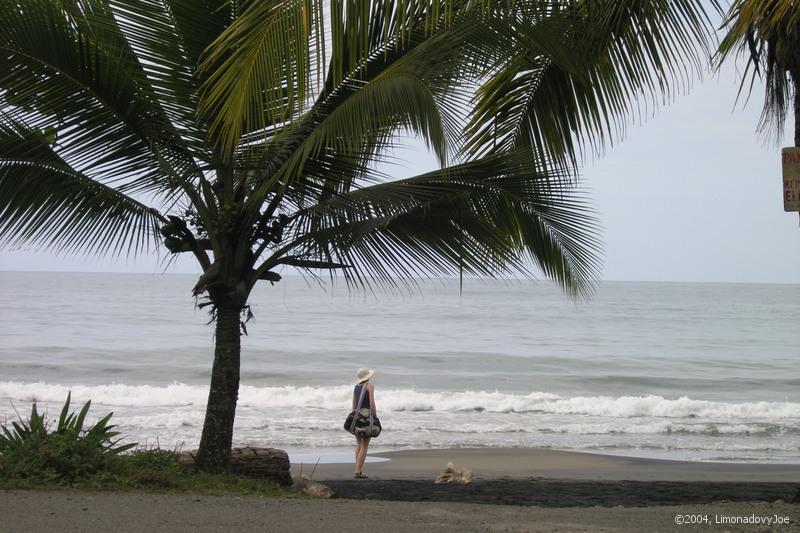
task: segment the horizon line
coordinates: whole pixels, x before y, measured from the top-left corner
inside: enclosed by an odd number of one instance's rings
[[[642,283],[665,284],[715,284],[738,285],[800,285],[800,282],[786,281],[741,281],[719,280],[678,280],[601,278],[596,280],[596,284],[607,283]],[[33,270],[7,269],[0,267],[0,273],[62,274],[96,274],[166,276],[199,276],[201,273],[185,272],[155,272],[133,271],[107,271],[75,270]],[[521,277],[470,277],[464,276],[464,281],[480,281],[484,282],[497,281],[511,281],[545,283],[554,284],[552,280],[545,278]],[[425,277],[402,278],[398,277],[397,280],[408,279],[426,281],[459,281],[457,276],[450,277],[446,276]],[[304,279],[304,275],[294,272],[282,274],[282,277]]]

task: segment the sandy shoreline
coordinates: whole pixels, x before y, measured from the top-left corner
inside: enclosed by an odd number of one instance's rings
[[[800,498],[800,465],[690,462],[649,459],[549,450],[516,448],[499,449],[484,448],[399,451],[373,454],[390,461],[367,463],[364,470],[370,480],[356,480],[352,478],[353,463],[321,464],[317,466],[313,477],[334,489],[339,497],[353,499],[416,502],[451,502],[538,507],[649,507],[671,505],[709,504],[720,502],[772,502],[780,500],[791,502]],[[456,468],[468,468],[474,471],[475,481],[469,485],[438,485],[431,482],[448,462],[453,462]],[[293,464],[293,475],[298,476],[302,466]],[[309,473],[312,465],[302,465],[303,472]]]
[[[477,480],[545,478],[549,479],[611,481],[629,480],[634,481],[662,481],[689,482],[693,481],[728,482],[800,483],[800,464],[721,463],[662,460],[531,448],[453,448],[370,453],[371,457],[391,459],[384,462],[372,462],[365,465],[365,472],[374,480],[432,480],[448,462],[453,462],[457,468],[472,468]],[[352,458],[350,463],[319,464],[314,474],[316,480],[341,480],[353,478]],[[292,464],[292,475],[300,474],[301,464]],[[308,473],[314,464],[302,464],[303,472]]]

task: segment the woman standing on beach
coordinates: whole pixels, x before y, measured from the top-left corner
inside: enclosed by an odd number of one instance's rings
[[[374,385],[368,382],[375,372],[372,369],[360,368],[357,373],[357,378],[352,401],[353,410],[358,409],[360,414],[369,417],[371,413],[373,417],[377,417],[377,413],[374,395]],[[360,479],[366,479],[367,477],[362,471],[371,437],[363,437],[356,435],[357,445],[355,453],[355,473],[354,477]]]

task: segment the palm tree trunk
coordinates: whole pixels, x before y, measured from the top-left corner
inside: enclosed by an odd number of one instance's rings
[[[228,466],[232,441],[234,417],[237,402],[240,376],[240,355],[241,349],[240,316],[241,308],[234,306],[222,306],[217,308],[215,339],[215,351],[207,409],[196,462],[197,466],[203,470],[212,471],[225,470]]]
[[[796,147],[800,147],[800,77],[795,77],[794,80],[794,111],[795,127],[794,142]]]

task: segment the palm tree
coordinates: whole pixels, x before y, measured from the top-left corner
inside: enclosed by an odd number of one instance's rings
[[[223,468],[229,458],[239,382],[240,336],[249,313],[248,296],[259,281],[279,282],[281,267],[326,271],[355,287],[413,285],[418,277],[462,275],[494,276],[541,271],[577,298],[590,292],[599,252],[595,219],[575,180],[583,152],[602,149],[606,141],[618,138],[630,118],[687,81],[708,43],[709,23],[700,1],[651,0],[542,2],[536,1],[401,0],[262,0],[0,0],[4,21],[0,33],[0,233],[3,244],[33,243],[66,252],[134,254],[162,245],[172,254],[193,254],[203,271],[193,290],[215,318],[215,348],[209,397],[198,457],[200,467]],[[421,137],[439,158],[441,170],[394,181],[374,169],[389,156],[402,131]]]
[[[763,131],[772,127],[778,136],[783,133],[786,117],[793,105],[795,122],[794,135],[794,145],[800,148],[800,60],[800,7],[795,0],[736,0],[730,7],[724,22],[727,32],[719,47],[719,65],[736,53],[744,53],[748,61],[742,79],[741,91],[750,77],[752,90],[754,77],[762,77],[765,81],[765,98],[760,127]]]

